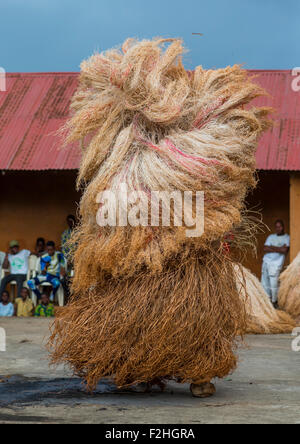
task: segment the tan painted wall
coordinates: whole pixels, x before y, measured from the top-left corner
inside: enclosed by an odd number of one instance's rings
[[[77,210],[77,203],[80,197],[75,188],[76,172],[70,171],[63,171],[61,172],[6,172],[0,176],[0,250],[7,251],[9,240],[16,239],[19,241],[22,248],[27,248],[31,250],[34,248],[37,237],[44,237],[48,240],[54,240],[60,247],[60,237],[62,232],[66,227],[66,216],[69,214],[75,214]]]
[[[290,199],[290,209],[291,225],[290,223],[291,229],[291,261],[297,256],[300,251],[300,173],[292,173],[291,176]]]
[[[258,235],[258,243],[257,258],[250,256],[244,265],[248,266],[259,278],[261,275],[261,269],[264,244],[267,236],[274,231],[274,223],[277,219],[281,219],[285,222],[286,232],[290,232],[289,196],[290,182],[289,173],[281,171],[277,172],[268,171],[259,173],[259,182],[257,187],[247,200],[248,204],[248,208],[252,208],[262,213],[263,217],[263,221],[267,226],[263,233]],[[289,262],[289,256],[286,262],[286,266]],[[300,200],[299,202],[299,212],[300,210]]]

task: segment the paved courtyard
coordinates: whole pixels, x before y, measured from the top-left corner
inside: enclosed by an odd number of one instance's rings
[[[248,423],[300,423],[300,352],[291,351],[292,337],[288,335],[270,336],[247,336],[246,345],[239,351],[240,363],[236,372],[222,381],[216,381],[217,393],[215,397],[203,400],[192,398],[187,385],[169,384],[165,392],[155,391],[151,394],[143,393],[136,388],[128,391],[121,391],[108,381],[101,382],[94,394],[87,394],[79,378],[73,377],[71,372],[65,368],[49,369],[45,345],[49,332],[49,321],[42,319],[13,319],[0,320],[0,327],[5,328],[7,336],[7,352],[0,352],[0,423],[77,423],[132,424],[153,423],[157,424]]]

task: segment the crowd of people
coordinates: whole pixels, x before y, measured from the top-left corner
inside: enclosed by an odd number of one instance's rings
[[[70,259],[68,242],[77,221],[73,215],[68,215],[67,220],[68,228],[62,233],[61,240],[61,251],[57,251],[55,242],[51,241],[46,241],[41,237],[37,239],[35,248],[32,252],[26,249],[21,249],[18,241],[12,240],[9,244],[9,250],[5,253],[0,251],[0,274],[2,277],[2,270],[8,270],[7,274],[1,279],[0,292],[0,317],[9,317],[13,316],[24,317],[53,317],[55,297],[61,285],[63,289],[66,300],[69,295],[69,286],[70,282],[72,265]],[[35,274],[28,279],[29,263],[29,259],[33,255],[37,258]],[[7,285],[13,282],[16,282],[16,297],[13,304],[10,294],[7,290]],[[52,290],[49,295],[43,286],[46,282]],[[36,296],[37,305],[35,308],[30,292]]]
[[[71,263],[67,264],[66,259],[69,253],[69,247],[68,243],[77,220],[71,214],[67,218],[68,227],[61,236],[61,252],[56,250],[55,242],[51,241],[46,242],[44,238],[38,238],[34,252],[20,248],[18,241],[11,240],[7,254],[0,252],[0,269],[7,269],[11,271],[1,280],[0,295],[0,317],[8,317],[12,316],[27,317],[31,316],[42,317],[54,317],[54,302],[57,291],[62,285],[66,299],[69,294],[70,273]],[[286,234],[283,220],[276,220],[275,225],[275,233],[270,235],[265,241],[261,283],[275,308],[279,307],[277,300],[279,282],[279,277],[284,265],[290,246],[290,236]],[[38,274],[27,281],[28,263],[30,255],[34,255],[39,259]],[[17,289],[17,296],[14,303],[10,302],[10,295],[6,288],[11,281],[16,281]],[[52,290],[50,295],[40,289],[44,283],[50,284]],[[35,308],[29,291],[34,293],[38,302]],[[23,286],[26,280],[27,287]]]

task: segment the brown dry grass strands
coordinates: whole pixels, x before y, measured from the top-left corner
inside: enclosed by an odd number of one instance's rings
[[[247,333],[252,334],[274,334],[291,333],[296,326],[295,321],[286,313],[284,311],[276,310],[271,303],[269,298],[258,279],[250,271],[245,268],[242,269],[237,266],[235,267],[238,289],[246,306],[247,318]]]
[[[236,361],[233,350],[236,333],[244,328],[244,308],[237,290],[233,266],[223,247],[224,234],[231,231],[238,233],[235,242],[243,246],[243,232],[251,231],[242,216],[245,195],[255,184],[255,152],[259,135],[271,125],[268,119],[269,109],[244,106],[264,93],[239,66],[207,71],[199,67],[192,73],[185,71],[181,59],[184,50],[180,40],[155,39],[151,41],[126,40],[121,51],[111,50],[94,56],[82,63],[79,88],[72,101],[73,116],[66,125],[66,143],[79,140],[84,148],[78,182],[85,188],[80,207],[81,223],[73,238],[76,249],[74,257],[75,270],[72,301],[56,321],[52,340],[54,362],[68,362],[78,374],[83,375],[92,388],[102,376],[114,375],[117,384],[124,385],[139,381],[149,381],[156,377],[175,377],[196,382],[207,381],[215,376],[223,377],[235,367]],[[121,183],[126,183],[128,190],[159,191],[205,191],[205,232],[201,238],[186,238],[185,227],[112,227],[100,228],[96,221],[98,193],[108,189],[118,192]]]
[[[280,279],[280,285],[278,299],[280,308],[284,310],[289,313],[292,317],[300,322],[300,253],[298,255],[285,271],[281,274]]]

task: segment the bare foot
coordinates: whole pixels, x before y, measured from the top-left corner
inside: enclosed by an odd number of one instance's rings
[[[205,398],[213,396],[215,394],[216,390],[215,386],[211,383],[205,383],[201,384],[191,384],[190,388],[191,392],[194,397],[203,398]]]

